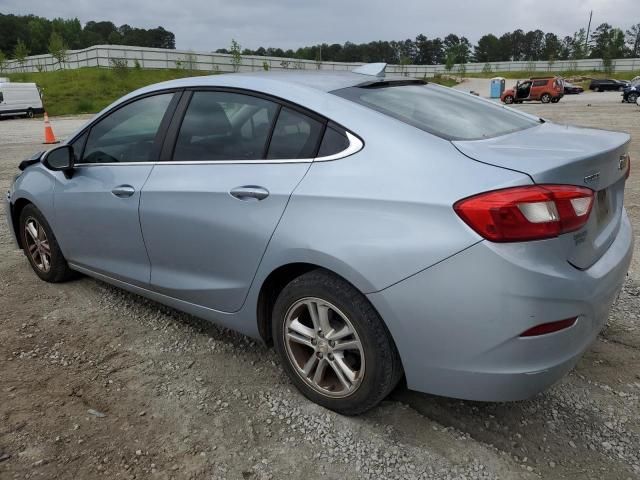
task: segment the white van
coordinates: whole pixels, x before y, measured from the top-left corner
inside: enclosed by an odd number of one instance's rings
[[[0,116],[5,115],[12,115],[23,114],[31,118],[36,114],[44,112],[40,91],[35,83],[0,83]]]

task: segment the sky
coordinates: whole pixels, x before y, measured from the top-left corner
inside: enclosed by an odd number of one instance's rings
[[[278,47],[286,49],[323,43],[366,42],[376,40],[398,40],[412,38],[421,33],[430,38],[443,37],[450,32],[465,36],[475,43],[485,33],[500,34],[520,28],[526,31],[539,28],[546,32],[553,32],[563,37],[587,25],[590,10],[594,11],[592,26],[605,22],[626,29],[640,18],[628,13],[637,11],[637,0],[429,0],[376,0],[358,1],[336,0],[190,0],[65,0],[0,0],[0,13],[31,14],[46,17],[78,18],[83,24],[90,20],[110,20],[118,26],[125,23],[136,27],[151,28],[162,26],[176,35],[176,48],[209,51],[228,47],[233,37],[243,48]]]

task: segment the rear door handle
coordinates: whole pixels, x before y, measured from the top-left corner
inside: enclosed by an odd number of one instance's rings
[[[263,187],[257,186],[249,185],[247,186],[242,186],[234,188],[229,192],[232,196],[240,200],[244,200],[244,201],[253,199],[258,200],[262,200],[269,196],[269,191]]]
[[[130,185],[121,185],[117,186],[112,189],[112,194],[118,197],[123,198],[131,197],[135,192],[135,188]]]

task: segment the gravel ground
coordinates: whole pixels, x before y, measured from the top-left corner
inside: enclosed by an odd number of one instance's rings
[[[628,280],[603,333],[570,375],[548,391],[528,401],[504,404],[459,401],[415,393],[400,387],[381,406],[358,418],[344,418],[306,401],[288,382],[272,350],[247,338],[88,278],[57,285],[43,283],[32,273],[25,258],[12,245],[2,217],[0,237],[0,478],[244,479],[318,478],[408,479],[640,479],[640,256],[636,253]],[[640,110],[606,94],[588,94],[554,105],[527,104],[519,108],[558,121],[630,131],[633,136],[632,159],[640,159]],[[0,122],[0,190],[5,191],[20,159],[41,148],[42,121],[34,120],[8,120]],[[640,219],[640,174],[635,167],[628,185],[626,203],[636,229]],[[62,137],[77,129],[85,118],[52,118],[55,133]]]

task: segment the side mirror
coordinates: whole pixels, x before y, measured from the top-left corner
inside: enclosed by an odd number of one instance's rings
[[[46,152],[42,161],[45,167],[53,171],[63,171],[68,178],[70,178],[70,174],[74,167],[74,161],[75,157],[73,147],[69,145],[62,145]]]

